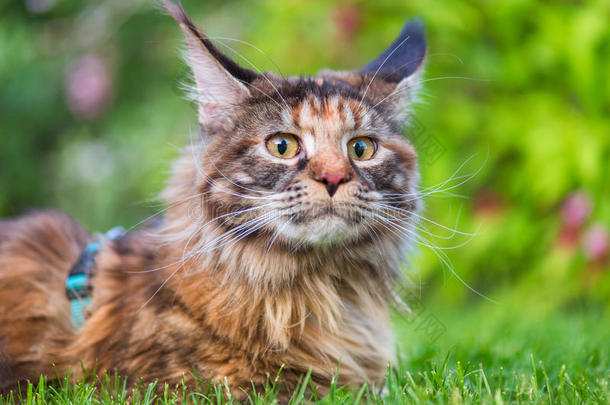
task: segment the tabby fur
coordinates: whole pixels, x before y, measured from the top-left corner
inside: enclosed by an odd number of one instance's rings
[[[339,384],[380,383],[396,356],[387,307],[410,239],[396,229],[411,230],[412,214],[419,210],[417,158],[412,145],[400,134],[416,92],[425,50],[422,26],[417,22],[408,24],[391,47],[362,70],[341,72],[323,71],[313,77],[286,77],[244,69],[224,55],[198,30],[178,4],[166,2],[166,9],[183,30],[187,45],[187,61],[194,74],[193,98],[198,105],[201,130],[174,165],[172,178],[161,196],[168,206],[161,220],[153,220],[115,240],[103,242],[94,267],[92,303],[84,326],[72,331],[65,281],[68,273],[92,237],[68,216],[47,210],[0,222],[0,391],[12,389],[17,382],[68,373],[78,379],[83,370],[116,371],[134,383],[139,378],[177,384],[184,378],[193,384],[196,376],[226,383],[238,398],[253,385],[258,391],[283,368],[280,377],[285,398],[308,369],[321,394],[327,392],[333,374],[340,363]],[[265,151],[265,138],[277,132],[293,134],[303,141],[297,158],[281,160]],[[378,149],[372,160],[356,162],[346,156],[345,143],[354,136],[374,136]],[[390,195],[411,196],[389,200],[396,209],[386,213],[374,202],[387,202]],[[341,179],[331,194],[324,176],[329,172]]]

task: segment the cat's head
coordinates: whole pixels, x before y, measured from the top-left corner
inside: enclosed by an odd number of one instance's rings
[[[198,104],[201,133],[192,152],[195,179],[184,179],[191,194],[204,193],[206,220],[216,224],[232,239],[264,236],[277,245],[292,247],[355,243],[383,236],[407,238],[405,225],[418,207],[417,185],[419,177],[415,150],[401,132],[409,115],[409,108],[418,86],[418,78],[426,51],[423,25],[418,21],[408,22],[396,40],[376,59],[359,70],[349,71],[323,71],[312,77],[281,77],[269,72],[260,73],[240,66],[218,50],[202,32],[197,29],[179,5],[166,1],[166,8],[182,28],[187,41],[187,61],[195,76],[194,98]]]

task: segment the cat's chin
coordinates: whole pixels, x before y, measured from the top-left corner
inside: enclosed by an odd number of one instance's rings
[[[359,226],[349,222],[340,216],[328,213],[324,215],[317,216],[307,221],[285,225],[281,231],[282,237],[292,242],[314,246],[319,246],[339,244],[357,240],[359,236],[363,236]]]

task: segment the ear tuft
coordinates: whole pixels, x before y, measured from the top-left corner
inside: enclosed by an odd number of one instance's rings
[[[172,18],[176,21],[186,34],[186,30],[203,45],[212,56],[232,75],[239,80],[246,83],[251,83],[258,75],[254,72],[240,66],[217,49],[212,43],[207,36],[198,29],[186,13],[181,3],[170,0],[163,0],[164,8]]]
[[[216,132],[231,129],[235,109],[250,96],[248,86],[258,75],[253,71],[243,68],[219,51],[211,42],[193,23],[180,3],[176,3],[170,0],[162,0],[168,14],[174,18],[184,33],[187,46],[186,61],[192,70],[196,84],[194,95],[199,105],[199,117],[201,125],[210,132]]]
[[[406,22],[398,38],[380,55],[374,60],[361,69],[361,73],[371,73],[379,75],[389,81],[399,82],[403,79],[412,75],[422,66],[426,53],[425,28],[423,22],[419,19],[413,19]]]

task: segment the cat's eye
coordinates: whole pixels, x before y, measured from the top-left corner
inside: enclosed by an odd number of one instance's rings
[[[353,139],[349,141],[347,146],[348,152],[349,157],[355,160],[367,160],[371,158],[374,154],[376,150],[376,144],[374,140],[368,137],[359,137]]]
[[[299,153],[300,147],[298,139],[294,135],[282,133],[271,136],[267,141],[266,146],[270,153],[277,157],[286,159],[294,157]]]

